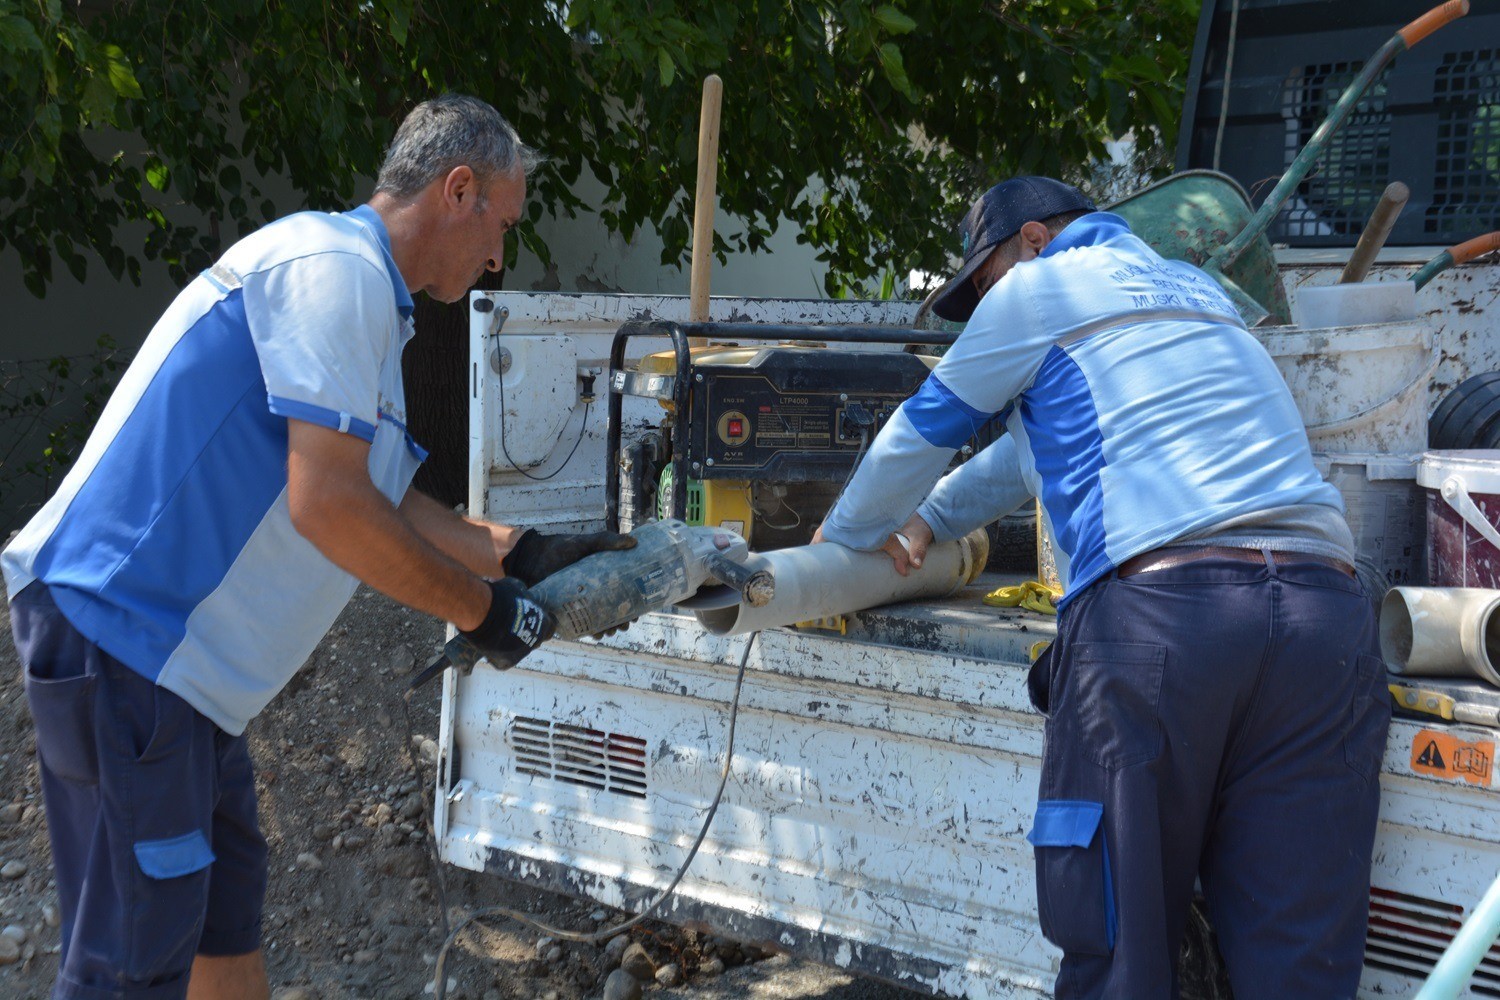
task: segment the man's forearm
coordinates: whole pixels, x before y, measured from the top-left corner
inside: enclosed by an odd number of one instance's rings
[[[430,497],[410,488],[401,502],[399,513],[425,541],[478,576],[492,578],[503,576],[502,562],[525,529],[480,521],[461,516]]]
[[[425,541],[377,489],[357,483],[325,482],[320,504],[292,512],[294,527],[332,562],[374,588],[405,605],[448,620],[467,630],[478,626],[489,609],[489,588],[478,576]]]

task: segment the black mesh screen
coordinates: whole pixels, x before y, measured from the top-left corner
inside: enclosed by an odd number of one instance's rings
[[[1439,107],[1433,199],[1423,223],[1426,233],[1472,232],[1475,236],[1493,228],[1500,199],[1500,53],[1493,49],[1447,53],[1434,75],[1434,103]]]
[[[1284,242],[1303,237],[1340,235],[1357,237],[1390,178],[1391,117],[1386,105],[1388,70],[1375,80],[1339,132],[1334,135],[1319,166],[1302,184],[1272,228],[1272,240]],[[1358,63],[1338,62],[1305,67],[1290,74],[1283,92],[1282,113],[1286,126],[1283,166],[1290,166],[1361,69]]]

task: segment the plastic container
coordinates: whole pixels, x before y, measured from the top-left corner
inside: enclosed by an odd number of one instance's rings
[[[1416,481],[1427,491],[1427,559],[1432,586],[1500,588],[1500,452],[1490,450],[1428,451],[1419,462]]]
[[[1323,476],[1340,491],[1346,507],[1346,518],[1355,541],[1357,574],[1374,601],[1379,602],[1390,587],[1422,585],[1426,580],[1426,505],[1424,493],[1415,480],[1420,453],[1401,455],[1355,454],[1314,454],[1314,460]]]
[[[1407,280],[1300,287],[1297,291],[1292,310],[1294,322],[1304,329],[1342,327],[1412,321],[1416,316],[1415,285]]]
[[[1303,419],[1313,451],[1330,453],[1401,454],[1421,453],[1427,449],[1429,385],[1436,363],[1430,327],[1420,321],[1322,329],[1271,328],[1260,337],[1287,383]]]

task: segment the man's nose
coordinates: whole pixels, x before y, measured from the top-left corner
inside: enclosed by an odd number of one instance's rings
[[[504,238],[502,237],[494,255],[488,258],[485,265],[486,269],[491,272],[498,272],[503,268],[504,250]]]

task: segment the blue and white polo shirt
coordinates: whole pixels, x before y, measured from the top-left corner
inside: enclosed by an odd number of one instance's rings
[[[890,419],[822,529],[826,538],[858,549],[875,549],[916,510],[933,529],[936,541],[954,539],[1038,497],[1056,547],[1067,600],[1132,556],[1268,510],[1325,511],[1330,539],[1304,548],[1352,559],[1340,494],[1320,476],[1312,460],[1305,428],[1282,376],[1214,281],[1188,263],[1165,260],[1131,232],[1121,217],[1101,212],[1082,216],[1057,235],[1036,259],[1018,264],[985,294],[961,335],[921,387]],[[990,417],[1003,412],[1008,433],[937,483],[955,453]]]
[[[47,584],[60,610],[79,632],[131,668],[178,694],[230,734],[238,734],[305,661],[351,596],[358,581],[322,556],[290,523],[287,498],[287,417],[320,424],[369,441],[371,481],[394,503],[399,503],[425,453],[406,434],[400,356],[411,335],[412,299],[390,253],[389,237],[377,213],[365,206],[343,214],[298,213],[244,238],[180,293],[148,336],[61,487],[0,556],[8,591],[12,598],[35,579]]]

